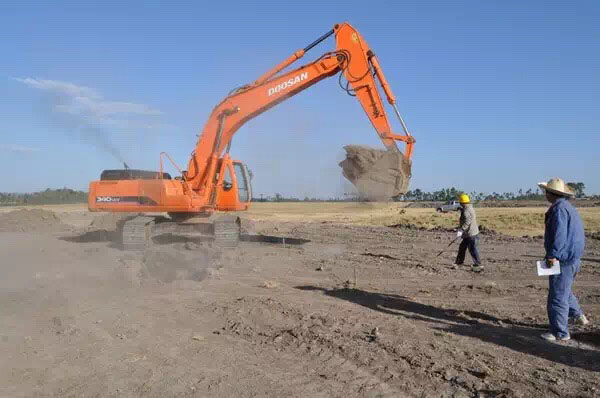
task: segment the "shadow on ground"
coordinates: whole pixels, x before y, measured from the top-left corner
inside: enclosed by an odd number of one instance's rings
[[[256,235],[242,234],[240,237],[240,241],[245,242],[266,243],[288,245],[301,245],[310,242],[310,240],[297,238],[272,236],[266,235]],[[169,233],[155,236],[152,239],[154,244],[163,244],[194,242],[193,243],[209,242],[215,239],[211,236],[190,236],[174,234]]]
[[[252,242],[268,243],[288,245],[302,245],[311,241],[307,239],[296,238],[290,237],[281,237],[266,235],[255,235],[243,234],[239,237],[241,241]]]
[[[76,235],[59,237],[59,239],[70,242],[77,243],[93,243],[110,242],[116,246],[120,240],[120,235],[117,231],[95,230]],[[249,242],[277,244],[288,245],[301,245],[310,242],[310,240],[290,237],[281,237],[266,235],[256,235],[242,234],[239,241]],[[152,240],[154,244],[163,245],[177,243],[187,243],[185,242],[200,243],[214,240],[212,236],[189,236],[170,233],[153,236]]]
[[[88,243],[109,242],[113,242],[118,240],[118,235],[116,231],[99,230],[89,231],[82,234],[70,236],[63,236],[58,239],[69,242],[78,243]]]
[[[370,292],[358,289],[329,289],[312,286],[298,286],[297,289],[307,291],[320,291],[328,296],[349,301],[382,313],[430,323],[432,328],[459,335],[478,339],[482,341],[511,349],[523,353],[566,365],[593,371],[600,371],[599,352],[595,350],[574,346],[575,342],[563,343],[549,343],[544,341],[539,337],[542,331],[546,329],[547,325],[521,323],[506,319],[501,319],[485,313],[474,311],[462,311],[454,309],[447,309],[419,303],[399,295]],[[599,344],[600,338],[600,330],[587,333],[572,334],[574,338],[583,343]]]

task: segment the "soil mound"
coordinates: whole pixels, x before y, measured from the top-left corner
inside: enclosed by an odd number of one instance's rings
[[[41,209],[22,209],[13,211],[0,215],[0,231],[5,232],[50,232],[63,231],[68,229],[68,226],[62,222],[54,212]]]
[[[349,145],[344,147],[346,151],[346,159],[339,163],[343,170],[343,175],[358,189],[360,198],[370,200],[388,200],[393,197],[408,192],[411,175],[411,162],[400,151],[382,150],[356,145]]]

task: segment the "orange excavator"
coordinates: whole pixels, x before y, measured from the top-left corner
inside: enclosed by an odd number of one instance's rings
[[[210,228],[216,242],[222,246],[234,246],[240,237],[240,219],[225,213],[248,210],[252,196],[248,170],[242,162],[231,159],[229,154],[233,136],[246,122],[285,100],[326,78],[339,74],[340,85],[344,91],[358,99],[384,145],[387,153],[398,154],[404,166],[404,175],[397,175],[402,181],[396,185],[406,187],[410,174],[410,164],[415,140],[409,132],[396,106],[396,101],[376,56],[358,32],[348,23],[334,25],[333,29],[304,48],[298,51],[253,82],[235,89],[214,108],[200,136],[187,168],[183,172],[165,152],[160,154],[160,170],[156,172],[130,169],[104,170],[99,181],[90,182],[88,207],[90,211],[138,213],[122,222],[123,245],[127,249],[143,248],[158,231],[175,231],[187,224],[189,229],[198,227],[185,221],[192,217],[211,216]],[[284,73],[285,69],[331,35],[335,36],[336,50],[325,53],[315,61]],[[403,135],[393,134],[375,79],[379,81],[380,85],[398,117],[404,131]],[[181,175],[174,178],[162,170],[165,158],[171,162]],[[404,142],[406,146],[404,156],[397,146],[396,141]],[[169,218],[148,215],[148,213],[168,213]]]

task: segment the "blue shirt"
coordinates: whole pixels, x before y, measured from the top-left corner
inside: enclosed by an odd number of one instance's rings
[[[566,198],[560,198],[552,204],[546,213],[545,218],[545,235],[544,244],[547,258],[555,258],[559,260],[561,264],[568,265],[576,263],[583,255],[585,244],[585,233],[582,221],[577,211],[571,203]]]

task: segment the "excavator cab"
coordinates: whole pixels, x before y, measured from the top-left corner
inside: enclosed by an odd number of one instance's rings
[[[227,154],[221,159],[219,172],[217,177],[216,194],[216,198],[215,202],[217,211],[242,211],[248,209],[252,196],[251,184],[248,170],[245,164],[239,161],[233,160]]]

